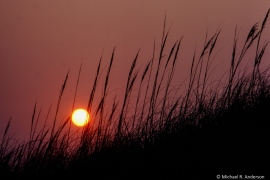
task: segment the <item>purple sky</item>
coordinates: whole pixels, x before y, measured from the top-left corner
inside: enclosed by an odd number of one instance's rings
[[[217,68],[224,69],[230,57],[235,26],[237,25],[241,30],[239,38],[245,37],[251,27],[255,22],[262,21],[270,5],[270,0],[255,1],[251,0],[203,0],[138,0],[134,1],[118,0],[102,0],[98,1],[86,0],[48,0],[44,1],[40,0],[0,0],[0,133],[2,133],[8,120],[12,115],[11,131],[24,138],[30,127],[30,122],[35,101],[38,100],[38,108],[42,107],[41,116],[44,120],[50,104],[53,103],[52,114],[54,114],[60,87],[69,68],[70,74],[66,91],[63,98],[63,104],[58,117],[60,121],[69,116],[79,67],[81,62],[83,63],[81,78],[78,91],[78,98],[76,102],[76,107],[86,107],[97,64],[102,53],[104,58],[102,69],[108,64],[113,47],[116,46],[115,62],[111,79],[110,89],[113,94],[121,94],[123,90],[130,64],[138,50],[141,48],[138,65],[143,67],[151,58],[154,40],[160,44],[164,16],[167,15],[167,26],[171,26],[169,40],[171,44],[182,36],[184,36],[179,58],[181,62],[175,75],[185,76],[195,48],[199,51],[203,43],[207,29],[210,35],[214,33],[219,26],[222,30],[218,44],[218,49],[217,59],[220,59]],[[269,20],[263,36],[264,40],[269,40],[270,36]],[[269,57],[269,51],[265,56]]]

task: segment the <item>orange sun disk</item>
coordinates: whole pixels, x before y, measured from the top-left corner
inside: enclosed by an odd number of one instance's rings
[[[84,109],[76,109],[72,114],[72,122],[77,126],[82,126],[86,125],[89,121],[89,113]]]

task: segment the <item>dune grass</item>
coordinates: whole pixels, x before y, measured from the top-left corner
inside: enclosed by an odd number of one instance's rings
[[[70,117],[68,117],[60,127],[56,128],[57,116],[68,79],[69,71],[66,75],[60,91],[52,127],[45,126],[51,111],[50,107],[42,130],[35,134],[40,116],[35,104],[32,117],[29,140],[25,142],[14,143],[9,132],[10,120],[3,134],[0,147],[0,178],[15,179],[27,179],[31,178],[46,179],[56,179],[61,177],[72,178],[79,178],[86,177],[96,179],[149,179],[158,178],[169,179],[175,177],[191,179],[207,176],[214,180],[217,174],[242,174],[240,173],[263,175],[267,173],[265,163],[269,163],[269,149],[266,145],[269,141],[269,121],[270,97],[269,68],[260,66],[268,44],[261,42],[261,37],[265,28],[269,13],[268,11],[261,25],[257,23],[251,28],[243,45],[239,48],[238,41],[238,29],[236,28],[233,42],[230,67],[225,82],[210,82],[215,49],[221,30],[217,30],[210,38],[206,36],[205,43],[198,57],[195,51],[191,64],[186,91],[180,94],[178,89],[173,88],[172,83],[181,51],[182,38],[178,39],[170,48],[168,44],[169,31],[166,31],[166,18],[165,18],[160,48],[154,42],[153,55],[142,71],[137,70],[137,61],[140,54],[137,52],[131,64],[127,79],[125,91],[122,98],[115,96],[112,103],[108,103],[110,75],[113,70],[114,62],[115,48],[112,53],[103,83],[99,82],[102,78],[101,65],[104,58],[100,58],[88,103],[87,109],[95,123],[86,125],[83,129],[79,139],[74,139],[74,135],[70,131]],[[240,69],[246,54],[251,48],[255,49],[252,70]],[[93,103],[98,86],[102,86],[102,96],[97,107],[93,109]],[[74,98],[75,102],[81,68],[80,66]],[[159,54],[155,56],[158,48]]]

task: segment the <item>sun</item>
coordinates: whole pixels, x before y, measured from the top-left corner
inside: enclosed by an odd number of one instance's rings
[[[77,126],[82,126],[86,125],[89,121],[89,113],[84,109],[77,109],[73,112],[72,117],[72,122]]]

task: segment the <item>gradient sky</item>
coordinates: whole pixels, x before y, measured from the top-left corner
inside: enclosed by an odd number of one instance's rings
[[[163,21],[166,13],[168,27],[171,26],[169,40],[170,44],[184,35],[182,47],[180,51],[181,67],[183,71],[177,71],[176,75],[183,73],[188,65],[183,59],[190,61],[196,46],[199,51],[203,43],[207,30],[210,35],[214,33],[219,26],[222,30],[218,46],[220,52],[216,57],[223,60],[218,64],[221,69],[226,65],[226,59],[230,57],[234,32],[236,25],[241,29],[240,38],[246,36],[250,28],[254,23],[262,21],[270,5],[270,0],[165,0],[134,0],[130,1],[122,0],[57,0],[0,0],[0,133],[3,133],[6,124],[12,116],[11,132],[24,137],[29,130],[31,118],[35,101],[38,101],[38,108],[42,107],[41,117],[45,117],[50,104],[53,103],[52,112],[54,114],[60,87],[69,68],[70,74],[66,93],[63,98],[63,107],[58,119],[63,119],[69,116],[79,67],[81,62],[83,63],[81,80],[79,86],[76,107],[86,106],[98,61],[102,53],[104,59],[102,67],[107,66],[112,49],[116,47],[115,61],[110,87],[111,91],[121,94],[130,64],[137,51],[141,48],[138,65],[143,67],[151,58],[154,39],[158,44],[161,40]],[[270,40],[270,27],[269,20],[263,36],[264,40]],[[269,57],[269,51],[265,56]]]

